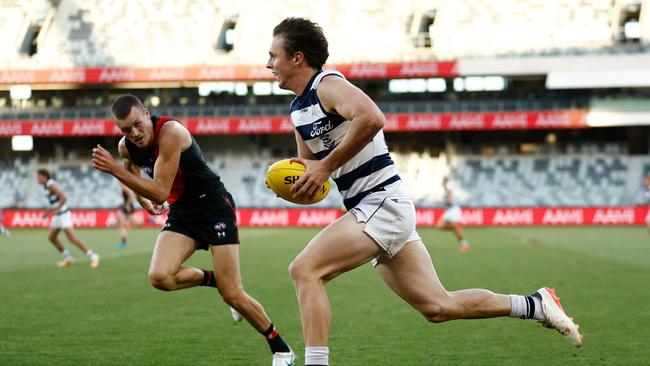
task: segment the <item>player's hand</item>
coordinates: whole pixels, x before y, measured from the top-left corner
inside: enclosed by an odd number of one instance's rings
[[[154,204],[152,203],[150,208],[147,209],[148,213],[152,215],[161,215],[169,211],[169,208],[165,205],[160,205]]]
[[[306,166],[306,173],[292,186],[290,191],[293,192],[293,197],[300,200],[305,199],[312,199],[315,195],[318,189],[324,182],[328,180],[331,173],[328,167],[319,160],[312,160],[300,158],[291,158],[290,162],[297,162]]]
[[[50,212],[51,211],[47,210],[43,212],[41,216],[42,216],[43,219],[47,218],[49,216]]]
[[[91,159],[93,167],[102,171],[112,174],[117,170],[118,166],[116,162],[108,151],[98,144],[96,148],[93,148],[92,153],[92,159]]]

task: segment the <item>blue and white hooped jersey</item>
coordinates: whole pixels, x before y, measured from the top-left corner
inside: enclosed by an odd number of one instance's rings
[[[52,179],[48,179],[46,183],[43,185],[44,189],[44,192],[49,202],[50,206],[50,208],[54,208],[58,205],[60,200],[58,196],[51,192],[49,188],[52,184],[56,184],[56,181]],[[68,207],[65,203],[60,209],[58,213],[59,215],[68,211]]]
[[[317,88],[321,80],[326,76],[343,77],[340,72],[329,70],[325,71],[321,70],[314,75],[301,95],[295,98],[291,104],[291,119],[294,126],[312,153],[320,160],[324,158],[342,141],[349,129],[352,122],[339,115],[326,112],[317,95]],[[357,205],[363,198],[371,193],[382,190],[387,186],[400,180],[397,170],[388,152],[383,132],[380,130],[368,144],[355,156],[331,174],[334,181],[343,197],[345,207],[349,209]]]

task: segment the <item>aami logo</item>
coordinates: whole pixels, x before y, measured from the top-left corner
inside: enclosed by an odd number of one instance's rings
[[[634,210],[626,208],[621,209],[619,208],[610,208],[608,209],[597,209],[594,216],[593,220],[593,224],[601,224],[605,225],[618,224],[634,224]]]
[[[542,224],[549,225],[560,225],[579,224],[583,224],[583,210],[578,208],[579,209],[549,209],[545,210],[542,220]]]
[[[218,231],[224,231],[226,228],[227,227],[226,223],[222,222],[218,222],[218,223],[214,225],[214,229]]]
[[[482,209],[463,209],[461,221],[462,224],[469,226],[473,225],[480,226],[484,225],[484,218]]]
[[[13,227],[45,227],[49,225],[50,219],[49,217],[44,218],[41,211],[26,211],[22,212],[16,212],[13,216],[10,221],[10,225]]]
[[[284,179],[284,184],[287,185],[293,185],[296,181],[300,179],[300,176],[286,176]]]
[[[289,224],[289,212],[286,210],[255,210],[252,215],[250,221],[250,226],[285,226]]]
[[[531,225],[533,222],[533,211],[530,209],[521,209],[523,210],[515,209],[508,209],[504,210],[497,210],[493,219],[492,224],[495,225]]]
[[[76,227],[97,227],[97,216],[95,211],[80,211],[78,212],[72,212],[72,221]]]
[[[305,211],[301,211],[297,221],[297,225],[306,226],[323,226],[328,225],[337,219],[339,215],[339,210],[306,210]]]

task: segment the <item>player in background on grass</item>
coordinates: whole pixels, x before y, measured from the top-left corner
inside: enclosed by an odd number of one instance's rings
[[[645,195],[646,204],[650,206],[650,175],[646,175],[643,179],[643,186],[644,190],[643,194]],[[646,216],[645,225],[646,229],[649,235],[650,233],[650,211]]]
[[[387,148],[382,131],[384,116],[372,100],[359,89],[344,79],[341,72],[322,70],[328,56],[328,44],[321,28],[310,20],[301,18],[287,18],[275,27],[266,66],[273,74],[282,89],[293,91],[297,95],[290,107],[299,157],[292,159],[306,165],[306,172],[293,186],[294,197],[301,199],[312,197],[317,188],[331,176],[343,197],[348,212],[320,231],[294,259],[289,268],[297,294],[305,343],[305,366],[328,365],[331,311],[325,284],[342,274],[371,261],[382,278],[393,291],[417,310],[429,321],[437,323],[457,319],[487,318],[508,316],[523,319],[534,319],[560,332],[572,345],[579,347],[583,341],[576,325],[565,313],[552,289],[542,288],[528,296],[498,294],[482,289],[451,291],[445,289],[438,278],[429,255],[416,230],[415,208],[411,198],[406,192]]]
[[[9,230],[4,226],[4,216],[2,210],[0,210],[0,235],[9,236],[11,235]]]
[[[51,243],[60,251],[63,259],[56,264],[62,268],[74,264],[74,258],[64,246],[58,238],[59,232],[63,229],[70,242],[79,248],[89,259],[91,268],[98,268],[100,257],[79,238],[74,234],[73,224],[71,214],[67,205],[67,197],[55,180],[51,178],[50,172],[44,168],[37,171],[37,182],[42,185],[43,191],[49,202],[50,208],[44,212],[43,217],[52,216],[48,238]]]
[[[462,215],[462,211],[459,205],[454,202],[452,190],[449,186],[449,178],[445,176],[442,180],[442,185],[444,192],[444,200],[445,210],[443,215],[437,225],[439,229],[446,230],[453,230],[455,236],[459,243],[458,251],[462,253],[468,252],[470,248],[469,242],[462,235],[463,228],[461,223]]]
[[[244,291],[240,276],[239,257],[239,238],[235,210],[235,203],[218,176],[208,166],[197,143],[186,128],[174,118],[152,116],[137,97],[128,94],[117,97],[112,106],[113,118],[124,136],[119,142],[118,151],[124,162],[124,166],[118,165],[109,152],[99,145],[92,151],[92,163],[95,168],[111,174],[135,193],[144,209],[153,214],[160,213],[155,205],[162,205],[166,200],[169,204],[168,218],[157,238],[149,270],[149,280],[154,287],[164,291],[171,291],[198,286],[208,286],[217,288],[223,300],[245,318],[266,340],[271,349],[273,366],[293,365],[295,356],[290,348],[283,340],[260,304]],[[210,250],[213,264],[213,270],[200,269],[182,265],[197,249]],[[153,180],[140,178],[140,169],[144,170]]]
[[[122,184],[120,184],[121,188],[121,193],[123,201],[119,208],[117,215],[118,228],[119,232],[120,240],[116,245],[119,249],[124,249],[128,247],[127,240],[128,230],[131,228],[134,210],[133,197],[133,193],[129,188]]]

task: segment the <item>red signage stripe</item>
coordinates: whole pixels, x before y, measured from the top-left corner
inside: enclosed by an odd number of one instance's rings
[[[454,130],[497,130],[586,128],[585,110],[555,110],[538,112],[438,113],[422,113],[386,114],[385,131],[431,131]],[[78,119],[76,120],[10,120],[0,121],[0,136],[11,136],[21,134],[28,134],[36,136],[117,136],[121,134],[111,119]],[[262,116],[258,117],[215,117],[182,119],[192,134],[201,135],[242,134],[271,134],[292,133],[293,127],[288,116]]]
[[[463,208],[462,223],[467,226],[570,226],[593,225],[603,226],[644,225],[649,213],[648,207],[639,206],[633,207],[554,207],[510,208]],[[240,227],[324,227],[345,213],[341,210],[337,209],[237,209],[237,221]],[[51,218],[42,218],[43,210],[4,210],[4,225],[11,228],[43,228],[49,226]],[[117,210],[71,210],[74,224],[79,227],[95,227],[99,228],[114,227],[117,221]],[[421,227],[433,227],[445,211],[438,208],[418,208],[417,213],[417,225]],[[154,223],[150,222],[149,215],[140,209],[134,213],[134,223],[148,227],[160,227],[165,221],[165,216],[152,216]]]

